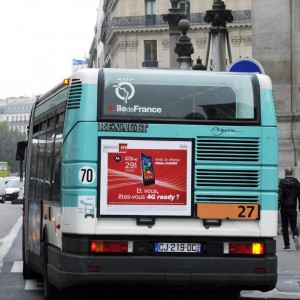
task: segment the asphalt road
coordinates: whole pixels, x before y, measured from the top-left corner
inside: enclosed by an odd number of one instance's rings
[[[257,291],[242,291],[240,299],[246,300],[255,299],[300,299],[300,251],[296,250],[293,242],[291,239],[291,251],[283,251],[283,239],[281,234],[276,237],[277,243],[278,267],[278,279],[276,288],[274,290],[264,293]],[[16,263],[22,262],[20,261],[21,256],[21,246],[16,247],[10,246],[18,241],[18,245],[20,245],[21,236],[20,232],[21,224],[22,205],[18,204],[14,205],[9,201],[5,204],[0,204],[0,211],[1,229],[0,231],[0,271],[3,266],[2,272],[4,276],[5,266],[5,259],[12,257],[18,258]],[[41,299],[41,291],[42,287],[39,287],[39,291],[31,295],[30,298],[25,298],[30,300],[37,299]],[[6,284],[5,288],[8,292],[12,292],[11,290],[12,286]],[[2,251],[6,251],[9,250],[8,254],[5,258],[1,255]],[[10,234],[15,227],[15,235]],[[20,274],[20,284],[24,284]],[[8,299],[6,293],[6,297],[1,299]],[[31,298],[35,295],[38,298]],[[16,298],[8,298],[12,300]],[[280,233],[280,227],[278,231]]]
[[[276,238],[277,243],[278,269],[278,279],[276,288],[272,291],[267,292],[263,293],[258,291],[242,291],[241,295],[241,299],[251,299],[255,298],[264,299],[300,299],[300,251],[295,249],[295,245],[291,233],[290,236],[291,251],[283,251],[283,238],[281,232],[281,224],[279,219],[278,228],[278,235]],[[298,216],[298,229],[300,225],[299,219],[300,213]]]

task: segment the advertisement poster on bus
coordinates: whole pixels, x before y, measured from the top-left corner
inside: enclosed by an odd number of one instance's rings
[[[192,169],[191,165],[192,159],[192,140],[152,140],[116,139],[102,138],[100,141],[101,162],[100,187],[100,215],[145,216],[191,216],[191,187]]]

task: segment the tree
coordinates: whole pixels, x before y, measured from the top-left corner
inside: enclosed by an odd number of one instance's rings
[[[11,173],[19,173],[20,169],[20,162],[16,160],[16,156],[17,144],[20,140],[21,141],[27,140],[27,136],[24,134],[20,133],[16,130],[10,129],[6,122],[0,122],[0,161],[7,161],[9,164]]]

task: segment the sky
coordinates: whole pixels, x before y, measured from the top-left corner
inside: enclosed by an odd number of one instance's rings
[[[94,37],[94,30],[97,20],[97,11],[99,7],[99,0],[10,0],[1,2],[0,17],[0,99],[5,99],[11,97],[28,97],[33,98],[38,95],[45,93],[64,79],[71,75],[72,71],[72,59],[84,59],[89,56],[89,50]]]

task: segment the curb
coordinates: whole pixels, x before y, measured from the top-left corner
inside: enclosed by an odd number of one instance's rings
[[[240,299],[246,300],[257,299],[257,298],[262,299],[284,299],[293,300],[300,299],[300,293],[295,293],[281,292],[276,288],[273,290],[268,292],[250,291],[242,291],[241,294]]]

